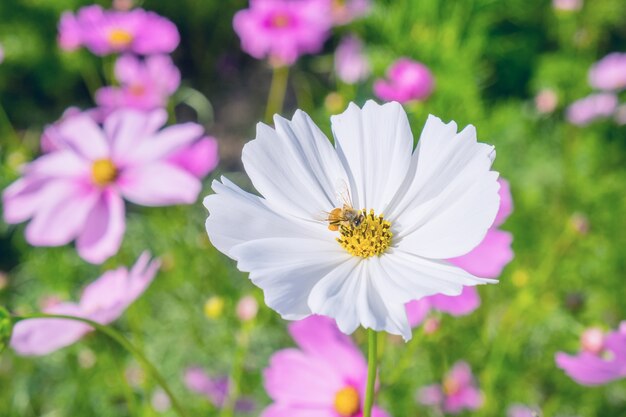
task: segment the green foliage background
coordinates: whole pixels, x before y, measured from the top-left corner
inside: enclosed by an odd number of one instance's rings
[[[417,387],[438,381],[455,360],[466,359],[473,367],[487,402],[474,416],[503,416],[512,402],[541,407],[545,416],[618,417],[626,415],[626,381],[595,388],[578,386],[554,366],[555,351],[577,351],[579,333],[591,324],[613,329],[626,315],[624,280],[626,276],[626,129],[608,121],[578,129],[564,121],[563,108],[591,91],[586,81],[588,66],[607,53],[626,49],[626,3],[622,0],[588,0],[580,12],[556,12],[549,1],[506,0],[378,0],[369,16],[337,30],[322,55],[302,58],[292,70],[284,115],[299,107],[311,113],[321,127],[329,133],[329,115],[341,111],[350,99],[360,104],[372,97],[371,80],[356,87],[338,83],[332,75],[332,51],[342,33],[355,32],[365,41],[375,76],[382,76],[389,63],[401,55],[427,63],[436,77],[436,91],[426,103],[407,106],[414,133],[417,137],[428,113],[477,127],[480,140],[497,145],[496,169],[510,181],[516,210],[503,228],[513,232],[516,259],[505,269],[499,285],[480,288],[482,307],[468,317],[442,316],[442,327],[430,336],[416,328],[413,341],[405,345],[390,337],[382,358],[380,403],[393,417],[438,415],[414,402]],[[239,297],[251,293],[262,303],[262,295],[229,260],[210,245],[204,230],[205,210],[199,201],[196,205],[165,208],[129,207],[127,233],[120,253],[99,267],[81,261],[72,247],[32,248],[23,239],[23,225],[10,226],[0,222],[0,267],[9,282],[0,292],[0,304],[16,312],[37,312],[39,300],[50,294],[76,300],[82,287],[108,268],[131,264],[145,248],[164,259],[164,267],[152,286],[114,326],[140,345],[159,367],[193,415],[217,415],[205,399],[185,390],[181,378],[184,367],[198,363],[214,374],[229,373],[242,328],[233,312]],[[7,55],[0,67],[0,101],[14,129],[0,120],[0,189],[17,178],[19,164],[36,156],[41,127],[56,120],[67,106],[91,107],[90,93],[103,80],[102,61],[84,50],[67,54],[56,47],[56,26],[60,13],[89,3],[77,0],[5,0],[0,3],[0,41]],[[209,193],[211,179],[223,174],[249,187],[238,160],[240,145],[253,136],[255,122],[262,119],[270,77],[266,64],[243,55],[231,25],[233,13],[247,5],[245,1],[145,0],[143,6],[170,18],[178,25],[183,41],[173,57],[181,69],[185,86],[198,90],[209,99],[215,112],[204,114],[208,131],[219,137],[223,163],[205,182],[204,196]],[[75,345],[42,358],[21,358],[8,351],[0,357],[0,416],[159,416],[149,401],[158,386],[148,377],[133,385],[123,376],[139,364],[105,337],[94,333]],[[273,351],[291,345],[283,320],[263,305],[251,331],[251,343],[244,360],[242,392],[255,398],[262,407],[270,402],[262,387],[261,373]],[[533,96],[544,87],[556,91],[560,105],[552,115],[538,115],[533,103]],[[203,313],[203,303],[213,294],[225,298],[223,316],[209,320]],[[589,233],[579,234],[571,224],[575,212],[589,220]],[[363,344],[364,334],[357,332],[354,339]]]

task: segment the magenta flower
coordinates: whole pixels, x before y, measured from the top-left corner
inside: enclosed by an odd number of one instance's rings
[[[333,23],[336,25],[343,25],[349,23],[354,20],[367,14],[371,7],[371,0],[330,0],[331,4],[331,10]]]
[[[582,385],[600,385],[626,377],[626,321],[622,321],[618,329],[603,336],[598,334],[598,329],[589,329],[583,333],[581,343],[582,350],[575,356],[569,355],[563,352],[559,352],[555,355],[556,365],[567,373],[573,380]]]
[[[150,261],[150,254],[144,251],[130,271],[125,268],[118,268],[107,272],[86,287],[78,303],[64,302],[51,305],[44,308],[43,313],[82,317],[103,324],[108,324],[120,317],[123,313],[147,288],[155,276],[160,264],[157,260]],[[44,355],[50,353],[74,343],[92,330],[89,325],[76,321],[64,319],[28,319],[20,321],[15,325],[11,341],[11,346],[18,354],[27,356]]]
[[[592,66],[589,72],[589,82],[592,87],[602,90],[620,90],[626,88],[626,53],[619,53],[615,52],[606,56]]]
[[[335,70],[339,79],[348,84],[354,84],[367,78],[370,73],[370,66],[366,56],[364,55],[362,42],[357,38],[353,36],[347,36],[342,39],[335,52]]]
[[[509,184],[506,180],[500,178],[499,183],[500,207],[493,224],[480,244],[466,255],[448,260],[453,264],[462,268],[471,274],[485,278],[497,278],[501,273],[504,267],[512,260],[514,255],[511,248],[512,238],[511,233],[498,229],[509,216],[513,209],[513,204]],[[470,313],[480,306],[480,299],[476,287],[465,287],[459,296],[435,295],[407,303],[406,307],[409,323],[414,327],[420,324],[431,309],[457,316],[465,315]]]
[[[373,88],[376,95],[383,100],[388,101],[397,101],[401,103],[405,103],[416,100],[420,101],[425,100],[430,96],[434,88],[434,79],[429,69],[421,63],[407,58],[400,58],[391,65],[387,71],[388,80],[379,79],[375,81]]]
[[[289,324],[289,332],[300,349],[285,349],[277,352],[270,358],[270,366],[264,372],[265,389],[275,402],[263,411],[262,417],[302,417],[312,415],[339,417],[361,417],[367,376],[367,365],[363,356],[359,350],[352,342],[349,337],[341,333],[332,319],[320,316],[311,316],[305,319]],[[371,414],[376,417],[387,417],[387,413],[375,406]]]
[[[328,36],[331,24],[327,1],[321,2],[317,0],[251,0],[249,9],[242,10],[236,13],[233,22],[234,29],[240,38],[243,50],[257,59],[268,57],[271,63],[277,66],[293,64],[302,54],[319,52]]]
[[[615,112],[618,103],[617,98],[613,93],[597,93],[576,101],[567,108],[566,117],[569,122],[576,125],[583,126],[588,124],[598,119],[609,117]]]
[[[179,42],[179,34],[175,25],[169,20],[154,13],[139,9],[134,9],[129,11],[109,10],[103,10],[98,4],[80,8],[76,15],[66,11],[61,17],[59,25],[59,43],[62,49],[72,50],[84,45],[96,55],[104,55],[122,52],[131,52],[142,55],[166,53],[172,52],[177,46]]]
[[[191,204],[195,201],[201,188],[199,179],[170,159],[189,147],[202,137],[203,129],[199,124],[188,123],[171,126],[159,131],[166,121],[168,115],[162,109],[147,113],[127,109],[118,111],[107,117],[102,127],[85,114],[70,116],[57,125],[55,135],[57,149],[42,156],[25,166],[23,175],[3,192],[4,216],[6,223],[18,223],[31,219],[25,231],[27,241],[34,246],[63,246],[75,239],[78,252],[83,259],[93,263],[101,263],[118,251],[125,231],[125,210],[123,198],[142,206],[163,206],[177,204]]]
[[[184,377],[185,386],[190,390],[198,394],[205,396],[215,407],[220,408],[224,406],[229,394],[230,388],[229,378],[227,376],[211,377],[200,367],[190,367],[185,370]],[[255,402],[249,398],[245,397],[241,397],[236,402],[235,407],[236,411],[243,412],[252,412],[256,407]]]
[[[180,84],[180,72],[168,55],[151,55],[142,60],[130,54],[119,57],[115,65],[115,76],[121,87],[102,87],[96,93],[95,101],[107,114],[116,109],[123,107],[133,108],[143,110],[149,110],[166,107],[168,99],[178,88]]]
[[[483,403],[483,396],[480,390],[476,386],[472,372],[468,364],[463,361],[459,361],[454,365],[452,369],[446,376],[442,385],[436,384],[427,386],[420,389],[418,393],[418,400],[425,405],[436,406],[446,413],[456,414],[464,410],[475,410],[481,407]]]

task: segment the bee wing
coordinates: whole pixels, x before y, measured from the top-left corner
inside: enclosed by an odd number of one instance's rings
[[[351,207],[353,206],[349,188],[347,183],[344,179],[340,179],[336,181],[337,201],[341,203],[346,206]]]

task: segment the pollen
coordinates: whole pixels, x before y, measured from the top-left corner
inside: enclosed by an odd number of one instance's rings
[[[444,380],[443,386],[443,390],[446,395],[450,396],[455,394],[459,392],[461,388],[460,384],[454,379],[452,378],[448,378]]]
[[[357,414],[360,409],[360,400],[358,392],[354,387],[348,386],[338,391],[335,396],[334,404],[335,410],[340,416],[345,417],[349,417]]]
[[[279,14],[274,15],[271,20],[271,25],[276,28],[283,28],[289,26],[290,22],[290,17],[286,14],[279,13]]]
[[[116,28],[111,30],[108,34],[108,40],[110,44],[114,47],[118,48],[122,48],[128,46],[133,40],[133,34],[123,29]]]
[[[106,185],[112,182],[117,178],[118,172],[117,168],[114,164],[110,159],[99,159],[93,162],[92,169],[92,178],[93,182],[97,185],[102,186]]]
[[[362,210],[363,216],[363,220],[357,227],[352,224],[342,225],[340,229],[340,237],[336,239],[342,247],[347,250],[351,255],[367,258],[384,253],[391,243],[392,233],[390,230],[391,222],[384,220],[383,214],[376,216],[373,210],[368,211]]]

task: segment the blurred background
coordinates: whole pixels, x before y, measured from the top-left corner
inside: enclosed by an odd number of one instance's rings
[[[406,346],[391,337],[382,360],[380,404],[394,417],[441,415],[415,402],[417,388],[439,380],[457,359],[471,363],[486,403],[471,416],[504,416],[509,405],[520,402],[541,409],[544,416],[617,417],[626,415],[626,381],[591,388],[578,385],[554,365],[555,351],[577,352],[581,330],[593,325],[609,330],[625,319],[626,232],[626,121],[611,115],[579,127],[566,118],[566,107],[594,91],[587,81],[589,68],[608,53],[626,50],[626,3],[622,0],[588,0],[572,8],[548,1],[502,0],[375,0],[368,15],[335,29],[320,54],[302,56],[290,70],[283,115],[290,117],[296,107],[307,111],[324,131],[330,135],[329,116],[343,111],[351,100],[361,105],[373,96],[372,85],[399,56],[423,62],[434,75],[435,87],[429,99],[405,105],[416,139],[429,113],[464,125],[475,124],[480,140],[497,146],[496,169],[510,182],[515,211],[502,228],[513,233],[515,258],[505,269],[499,284],[479,289],[483,305],[465,318],[442,315],[440,329],[428,335],[416,328],[414,339]],[[244,329],[249,340],[243,358],[242,393],[255,401],[251,415],[258,415],[270,401],[262,387],[262,372],[274,350],[293,345],[279,316],[263,305],[260,291],[209,243],[203,226],[207,214],[199,199],[198,204],[154,209],[129,205],[125,238],[120,252],[101,266],[82,262],[72,245],[53,248],[32,247],[24,240],[24,225],[0,224],[0,304],[16,312],[36,312],[46,296],[76,300],[81,288],[108,268],[131,264],[145,248],[162,258],[163,268],[150,289],[114,324],[147,352],[194,415],[217,415],[214,405],[184,387],[183,370],[197,364],[213,375],[228,375],[243,330],[234,308],[243,295],[253,295],[262,305],[252,327]],[[250,188],[240,162],[241,146],[254,136],[256,122],[263,120],[272,74],[271,66],[244,53],[232,25],[233,14],[248,6],[247,1],[147,0],[136,4],[174,21],[182,37],[172,57],[182,74],[182,86],[172,98],[177,120],[197,120],[219,141],[221,164],[204,181],[203,196],[210,193],[210,182],[222,174]],[[0,41],[5,55],[0,67],[0,189],[19,178],[19,166],[38,156],[42,128],[59,119],[67,107],[92,108],[94,90],[104,82],[103,68],[112,61],[94,56],[85,49],[66,53],[57,46],[57,24],[62,11],[75,11],[90,2],[75,0],[3,0],[0,4]],[[0,358],[0,416],[141,416],[174,415],[166,404],[159,403],[159,388],[127,353],[102,335],[92,334],[75,345],[41,358],[23,358],[8,350]],[[335,75],[333,53],[343,35],[358,34],[371,65],[371,76],[357,84],[343,83]],[[402,372],[393,376],[394,365],[408,353]],[[364,334],[357,332],[355,340],[362,342]],[[112,2],[99,1],[107,9]]]

